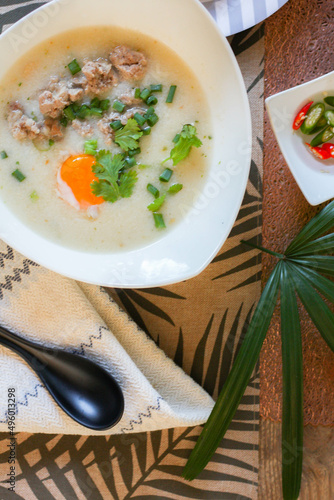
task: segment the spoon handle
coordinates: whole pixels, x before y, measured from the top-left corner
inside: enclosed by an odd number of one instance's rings
[[[4,327],[0,326],[0,344],[5,346],[16,352],[23,357],[30,363],[31,362],[34,349],[30,342],[20,338],[15,334],[4,328]]]

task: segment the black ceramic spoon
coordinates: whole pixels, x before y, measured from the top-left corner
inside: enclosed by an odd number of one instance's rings
[[[122,416],[124,409],[124,399],[120,387],[111,375],[97,364],[79,355],[70,353],[61,349],[51,348],[46,348],[21,338],[0,326],[0,343],[14,351],[24,358],[36,373],[59,406],[73,419],[80,424],[93,430],[104,430],[116,425]]]

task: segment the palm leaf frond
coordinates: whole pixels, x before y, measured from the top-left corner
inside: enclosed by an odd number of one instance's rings
[[[194,479],[210,460],[228,428],[246,388],[259,356],[264,339],[268,329],[275,306],[278,293],[281,262],[274,270],[271,275],[263,292],[236,360],[219,396],[214,408],[199,438],[183,472],[183,476],[187,479]]]
[[[283,408],[282,431],[282,478],[284,498],[298,499],[301,481],[303,452],[303,372],[302,351],[301,332],[297,302],[294,287],[286,265],[284,263],[281,268],[281,328],[282,350],[283,382]]]

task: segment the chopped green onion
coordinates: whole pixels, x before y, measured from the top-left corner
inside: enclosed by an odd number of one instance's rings
[[[177,193],[181,190],[182,190],[183,186],[182,184],[178,183],[171,185],[168,190],[168,193],[172,194],[176,194]]]
[[[173,173],[172,169],[166,168],[159,177],[159,180],[162,182],[169,182],[170,179]]]
[[[132,157],[141,153],[141,149],[139,146],[138,148],[131,150],[128,151],[128,156]]]
[[[147,110],[144,116],[146,118],[147,118],[155,114],[155,108],[152,106],[150,106]]]
[[[26,177],[19,169],[15,169],[17,170],[13,171],[11,175],[16,178],[19,182],[22,182],[25,178],[26,180]]]
[[[159,229],[162,228],[166,228],[166,226],[164,220],[163,215],[158,213],[153,213],[154,221],[155,223],[155,227]]]
[[[117,112],[121,113],[123,112],[125,108],[125,104],[118,100],[115,100],[113,104],[113,110],[114,108]]]
[[[97,152],[98,142],[96,139],[92,139],[92,140],[85,141],[84,146],[84,153],[87,154],[95,156]]]
[[[144,127],[142,129],[143,135],[149,135],[151,132],[151,127],[149,126]]]
[[[153,126],[158,122],[159,118],[156,114],[155,112],[154,114],[150,115],[147,119],[148,124],[152,127]]]
[[[130,168],[136,165],[136,161],[135,158],[127,156],[124,160],[125,165]]]
[[[88,116],[97,116],[101,117],[103,113],[103,110],[100,108],[92,107],[88,113],[87,117]]]
[[[140,114],[141,113],[136,112],[133,117],[134,117],[134,118],[138,124],[139,126],[143,126],[145,124],[146,120],[146,118]]]
[[[63,113],[68,120],[73,121],[75,118],[75,114],[72,105],[71,105],[67,107],[63,110]]]
[[[162,88],[163,88],[162,84],[151,84],[150,86],[151,92],[162,92]]]
[[[105,99],[101,101],[100,102],[100,108],[104,111],[108,110],[110,106],[110,101],[109,99]]]
[[[73,75],[74,75],[82,70],[76,59],[75,59],[69,63],[68,66],[69,69],[72,74]]]
[[[95,107],[99,108],[101,103],[101,101],[96,97],[92,99],[90,103],[90,107]]]
[[[149,183],[148,185],[147,183],[147,190],[156,198],[158,198],[160,194],[159,190],[153,185]]]
[[[174,97],[177,87],[176,85],[171,85],[169,91],[166,101],[166,103],[172,103],[174,98]]]
[[[90,110],[89,106],[84,104],[85,105],[82,105],[77,113],[77,116],[82,119],[84,119],[88,116],[90,115]]]
[[[8,157],[8,156],[6,152],[4,151],[3,150],[0,154],[0,158],[3,159],[9,158]]]
[[[145,87],[142,91],[141,90],[140,97],[143,101],[147,102],[146,101],[150,95],[151,93],[150,89],[146,88]]]
[[[146,101],[147,104],[150,105],[156,105],[158,101],[158,99],[154,96],[149,96],[147,100]]]
[[[39,197],[36,191],[33,191],[30,195],[30,199],[34,202],[36,202],[39,198]]]
[[[140,88],[136,88],[134,93],[134,97],[137,99],[138,99],[140,98],[141,90]]]
[[[48,143],[49,141],[49,146],[52,147],[55,143],[56,142],[52,139],[49,139]]]
[[[173,140],[171,141],[176,144],[179,140],[181,136],[181,134],[176,134]]]
[[[18,83],[19,88],[21,85],[22,87],[22,82]]]
[[[66,116],[62,116],[60,119],[60,124],[65,127],[67,127],[68,123],[68,118],[67,120]]]
[[[116,120],[110,123],[110,127],[115,131],[116,131],[122,128],[123,126],[120,120]]]
[[[79,104],[75,103],[74,103],[70,105],[72,109],[75,114],[80,110],[81,106]]]

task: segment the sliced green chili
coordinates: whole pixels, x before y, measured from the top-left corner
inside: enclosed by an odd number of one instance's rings
[[[321,144],[327,142],[334,137],[334,127],[329,126],[324,130],[322,131],[312,139],[311,144],[310,142],[311,147],[319,146]]]
[[[328,124],[333,127],[334,125],[334,111],[330,110],[326,110],[328,111],[325,111],[324,116]]]
[[[334,96],[328,96],[324,98],[325,103],[327,103],[329,105],[334,107]]]
[[[325,107],[323,103],[318,102],[311,106],[306,115],[305,119],[302,124],[300,129],[302,133],[307,134],[311,132],[317,126],[318,122],[322,116],[323,116],[325,111]]]

